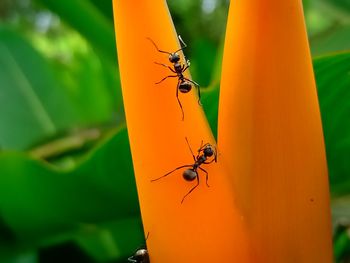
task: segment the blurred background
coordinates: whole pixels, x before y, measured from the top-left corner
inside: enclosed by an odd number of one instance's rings
[[[82,1],[56,0],[0,0],[0,262],[23,263],[88,262],[124,262],[144,241],[124,117],[116,55],[111,0],[86,0]],[[350,262],[350,120],[350,2],[346,0],[304,0],[303,4],[317,83],[326,143],[331,187],[334,236],[334,247],[336,262]],[[193,78],[201,84],[203,91],[203,103],[213,131],[216,135],[216,125],[221,58],[229,0],[167,0],[177,31],[189,46],[186,50],[186,55],[191,61],[191,71]]]

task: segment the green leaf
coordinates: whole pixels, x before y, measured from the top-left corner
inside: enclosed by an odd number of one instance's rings
[[[38,258],[35,252],[31,251],[25,251],[23,252],[18,252],[7,256],[3,254],[0,257],[1,262],[4,263],[39,263]]]
[[[0,103],[1,107],[0,114],[0,144],[2,148],[22,149],[27,147],[39,139],[52,135],[64,126],[65,123],[70,122],[75,118],[72,108],[68,99],[60,90],[56,80],[46,61],[23,39],[13,32],[0,27]]]
[[[100,11],[94,4],[87,0],[81,1],[62,0],[58,1],[54,0],[37,0],[58,15],[68,24],[79,32],[103,54],[114,64],[115,64],[117,56],[116,57],[115,37],[113,25],[112,21],[103,14]]]
[[[216,139],[217,137],[217,129],[218,111],[219,91],[219,83],[216,83],[216,84],[207,89],[203,90],[202,94],[202,98],[201,100],[203,107],[204,111],[210,126],[213,134]]]
[[[74,58],[68,63],[62,63],[55,61],[54,67],[56,78],[60,80],[61,88],[61,92],[66,94],[72,102],[72,106],[76,114],[76,119],[72,122],[67,122],[67,128],[77,128],[94,125],[116,123],[116,119],[120,123],[124,118],[122,100],[119,78],[115,68],[94,53],[88,46],[86,51],[74,52]],[[53,46],[54,41],[50,42]]]
[[[321,55],[327,53],[339,51],[345,51],[350,49],[350,25],[346,26],[340,26],[332,27],[326,30],[315,36],[310,38],[311,49],[313,56]]]
[[[15,32],[0,27],[0,102],[1,106],[0,115],[0,145],[2,149],[22,150],[72,129],[79,129],[89,126],[114,123],[123,121],[123,114],[119,80],[113,67],[104,63],[90,50],[76,54],[74,59],[68,64],[59,63],[51,64],[26,41]]]
[[[331,6],[334,6],[340,9],[341,10],[346,13],[346,12],[350,12],[350,2],[347,0],[324,0],[324,2],[325,2]]]
[[[77,169],[65,171],[29,158],[23,154],[13,153],[0,153],[0,209],[3,220],[10,229],[17,241],[26,242],[32,242],[77,229],[83,224],[95,224],[101,222],[123,219],[123,218],[139,216],[139,209],[129,147],[126,130],[122,129],[111,137],[86,158]]]
[[[336,260],[336,262],[344,262],[343,260],[350,257],[350,230],[348,229],[346,229],[339,235],[337,239],[334,240],[334,256]]]
[[[76,242],[93,258],[98,262],[108,262],[119,258],[125,258],[132,255],[137,247],[145,243],[142,228],[141,217],[135,218],[128,218],[112,222],[105,223],[97,225],[96,227],[92,226],[89,231],[86,231],[75,238]]]
[[[335,195],[350,193],[350,183],[348,176],[350,173],[349,156],[350,148],[350,124],[349,120],[350,112],[350,53],[343,53],[335,55],[323,57],[314,60],[314,67],[317,85],[325,139],[329,172],[331,187],[331,192]]]
[[[113,10],[112,1],[108,0],[91,0],[91,1],[100,11],[109,21],[110,19],[111,24],[113,24]]]
[[[216,47],[209,41],[203,38],[201,39],[197,39],[195,42],[191,43],[192,55],[191,60],[190,58],[191,64],[191,72],[194,77],[196,82],[200,83],[201,87],[207,87],[210,83],[211,79],[213,78],[213,74],[215,62],[217,51]]]
[[[349,36],[350,24],[350,2],[347,0],[308,0],[304,10],[305,12],[305,18],[308,31],[311,49],[313,56],[317,56],[332,52],[346,51],[350,49],[350,40]]]

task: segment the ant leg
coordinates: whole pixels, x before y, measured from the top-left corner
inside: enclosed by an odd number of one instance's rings
[[[183,78],[186,80],[194,84],[196,87],[200,87],[200,85],[196,82],[190,79],[187,78]]]
[[[207,143],[203,145],[203,141],[202,139],[202,143],[200,149],[201,150],[203,149],[207,146],[211,144]]]
[[[180,81],[179,80],[176,88],[176,97],[177,99],[182,112],[182,121],[184,121],[184,113],[182,105],[180,101],[178,92],[179,90]]]
[[[203,149],[206,144],[203,146],[203,140],[201,140],[201,144],[198,151],[199,153],[202,149],[202,147]]]
[[[170,77],[177,77],[177,75],[170,75],[166,77],[165,77],[161,80],[160,81],[155,83],[156,84],[158,84],[162,82],[166,79]]]
[[[200,153],[203,149],[204,145],[203,147],[203,140],[201,140],[201,144],[197,152],[198,152],[197,156],[197,160],[199,158],[200,154]]]
[[[147,37],[147,39],[151,41],[157,50],[158,52],[165,53],[171,55],[172,55],[172,53],[165,51],[159,49],[155,43],[151,38]]]
[[[209,188],[210,187],[208,183],[208,172],[202,168],[201,167],[197,167],[204,172],[205,172],[206,176],[206,184]]]
[[[208,146],[209,145],[211,144],[207,143],[203,145],[203,139],[200,147],[198,151],[198,153],[199,153],[204,150],[204,148]]]
[[[130,262],[137,263],[137,260],[134,259],[134,256],[132,256],[128,258],[129,263]]]
[[[205,164],[210,164],[215,161],[216,162],[215,156],[211,161],[207,162],[202,162]]]
[[[198,96],[198,103],[201,107],[202,105],[200,100],[201,100],[200,88],[201,87],[197,86]]]
[[[215,145],[214,148],[215,149],[214,152],[214,159],[216,163],[217,161],[217,149]]]
[[[197,173],[197,184],[184,196],[181,202],[181,204],[182,204],[185,198],[197,187],[198,187],[199,183],[199,177]]]
[[[187,66],[183,65],[182,72],[182,73],[186,71],[189,67],[187,64]]]
[[[152,181],[150,182],[153,182],[163,178],[167,176],[177,170],[182,168],[189,167],[193,167],[193,165],[184,165],[179,167],[178,167],[162,176],[158,178],[150,180]]]
[[[203,145],[203,141],[202,139],[201,145],[198,151],[198,154],[202,151],[208,146],[212,146],[208,143],[207,143]],[[204,163],[206,163],[205,161]]]
[[[187,144],[190,150],[194,160],[196,163],[196,159],[191,148],[189,143],[187,137],[185,137]]]
[[[200,101],[201,97],[200,90],[200,85],[194,81],[187,78],[183,78],[186,80],[190,82],[196,86],[198,93],[198,103],[201,107],[202,105]]]
[[[174,52],[174,53],[178,53],[177,52],[182,50],[187,47],[187,46],[183,40],[182,39],[180,35],[178,37],[181,43],[182,45],[183,43],[183,47],[182,47]]]
[[[169,66],[161,63],[155,62],[154,61],[155,64],[163,66],[168,68],[174,73],[176,73],[176,71],[175,71]]]
[[[178,37],[180,41],[183,45],[184,49],[185,47],[186,49],[187,45],[182,39],[180,35],[178,35]]]

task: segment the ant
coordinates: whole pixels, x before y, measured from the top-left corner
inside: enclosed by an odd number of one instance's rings
[[[183,198],[181,202],[181,204],[182,204],[185,198],[197,187],[198,187],[199,183],[198,168],[206,174],[206,184],[209,188],[208,181],[208,172],[201,167],[199,167],[203,164],[209,164],[213,162],[217,162],[217,153],[216,148],[211,145],[212,144],[207,143],[203,145],[203,141],[202,140],[201,145],[197,152],[197,156],[195,156],[192,150],[188,141],[187,137],[185,137],[187,144],[188,145],[194,160],[194,164],[189,165],[185,165],[178,167],[162,176],[158,178],[151,180],[151,182],[153,182],[163,178],[169,175],[175,171],[182,168],[189,167],[191,167],[190,168],[184,171],[183,174],[183,178],[187,181],[192,181],[196,179],[197,179],[197,183]],[[213,155],[213,159],[209,161],[207,161],[209,157],[212,157]]]
[[[138,248],[134,254],[130,257],[128,259],[129,262],[138,263],[148,263],[150,262],[149,257],[148,251],[146,247],[147,246],[143,246],[139,248]]]
[[[147,247],[146,245],[142,245],[144,246],[140,246],[131,257],[128,258],[129,263],[130,262],[137,263],[148,263],[150,262]],[[149,236],[149,231],[146,238],[146,242]]]
[[[177,87],[176,92],[176,97],[177,99],[182,112],[182,120],[184,120],[184,113],[182,105],[179,98],[179,92],[178,94],[179,89],[181,93],[188,93],[191,89],[192,88],[192,84],[197,87],[198,93],[198,104],[201,105],[200,100],[200,91],[199,84],[194,81],[184,77],[183,73],[188,69],[190,65],[189,61],[184,58],[186,62],[186,64],[182,64],[178,61],[180,61],[180,55],[176,52],[182,51],[184,48],[188,47],[187,46],[182,39],[180,35],[178,37],[183,46],[179,49],[174,52],[169,52],[161,50],[160,50],[152,39],[148,38],[147,39],[151,41],[157,50],[159,52],[169,54],[169,61],[173,64],[173,68],[167,65],[160,63],[156,62],[154,63],[165,67],[166,67],[176,74],[177,75],[170,75],[165,77],[161,80],[155,84],[159,84],[169,77],[177,77],[178,79]]]

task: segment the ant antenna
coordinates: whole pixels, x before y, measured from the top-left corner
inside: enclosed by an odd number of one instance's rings
[[[187,45],[183,40],[179,34],[178,37],[183,47],[177,51],[175,53],[181,50],[182,50],[187,47]],[[186,63],[186,66],[189,67],[190,65],[190,61],[188,60],[186,60],[186,58],[184,54],[183,55],[184,59]]]
[[[216,163],[217,161],[217,148],[218,147],[214,146],[215,151],[214,152],[214,159]]]
[[[192,155],[194,159],[195,162],[196,160],[195,156],[192,150],[188,141],[187,137],[185,137],[185,139],[189,148]]]
[[[186,49],[187,45],[183,40],[179,34],[178,37],[183,46],[184,49],[185,47]]]
[[[182,45],[184,46],[174,52],[175,53],[176,53],[182,50],[187,47],[187,45],[182,39],[180,35],[178,35],[178,37],[180,41],[180,47],[182,43]],[[185,60],[185,57],[184,58]]]
[[[155,43],[151,38],[147,37],[147,39],[151,41],[157,50],[158,52],[165,53],[171,55],[172,55],[172,53],[165,51],[159,49]]]

